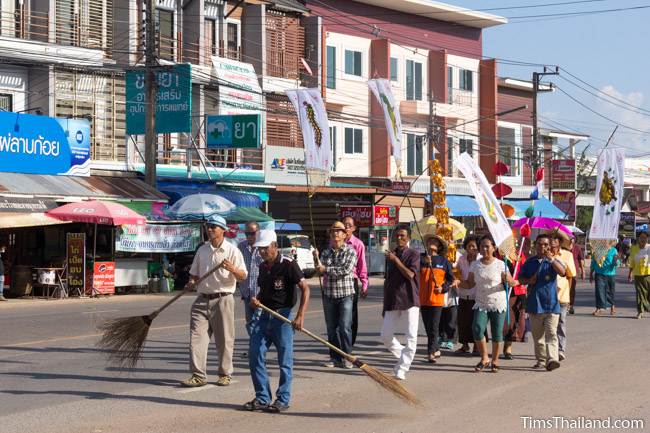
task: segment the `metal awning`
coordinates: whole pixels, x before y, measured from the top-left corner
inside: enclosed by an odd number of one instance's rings
[[[50,225],[69,224],[70,222],[60,220],[46,216],[44,213],[27,213],[5,212],[0,212],[0,229],[41,226]]]
[[[134,177],[100,176],[83,177],[79,176],[45,175],[13,173],[2,173],[0,180],[0,195],[7,196],[19,196],[51,198],[57,200],[67,201],[88,199],[121,200],[133,200],[167,202],[169,198],[139,179]]]

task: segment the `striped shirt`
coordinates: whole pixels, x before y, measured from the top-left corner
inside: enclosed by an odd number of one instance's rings
[[[354,282],[355,270],[357,263],[357,256],[355,250],[346,243],[340,249],[329,248],[323,251],[321,255],[320,260],[325,269],[323,285],[323,291],[324,295],[335,299],[344,297],[354,295],[355,291]]]
[[[259,290],[258,282],[259,266],[263,261],[259,253],[258,248],[250,246],[247,241],[243,241],[238,244],[238,248],[242,254],[246,268],[248,272],[248,276],[245,280],[238,282],[238,285],[242,299],[249,301],[253,297],[257,297]]]

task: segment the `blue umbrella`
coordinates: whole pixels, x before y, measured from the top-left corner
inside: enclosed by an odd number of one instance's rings
[[[182,198],[167,210],[167,214],[171,217],[175,219],[187,221],[203,221],[214,215],[218,215],[225,216],[235,209],[236,205],[221,196],[212,194],[193,194]]]

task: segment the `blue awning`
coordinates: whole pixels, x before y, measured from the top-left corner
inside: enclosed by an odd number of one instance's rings
[[[281,222],[276,222],[276,231],[302,231],[302,229],[301,225],[297,223]]]
[[[260,208],[263,203],[261,198],[255,194],[250,194],[234,191],[218,188],[213,183],[195,182],[158,181],[158,190],[170,197],[170,204],[174,203],[181,198],[192,194],[203,193],[219,195],[230,201],[237,206],[244,207],[249,207]]]
[[[450,216],[453,217],[479,216],[481,215],[480,210],[477,203],[474,198],[469,196],[451,195],[446,195],[446,204],[450,211]]]
[[[540,197],[539,199],[534,201],[534,216],[539,216],[559,220],[569,219],[565,213],[565,212],[556,207],[551,201],[544,197]],[[512,218],[518,219],[525,217],[525,211],[531,204],[531,200],[528,199],[524,200],[506,200],[504,201],[515,208],[515,214]]]
[[[473,196],[447,195],[446,198],[447,207],[449,208],[451,217],[481,216],[481,213],[478,205]],[[565,213],[554,205],[546,197],[542,197],[534,202],[534,216],[540,216],[558,220],[566,219]],[[525,216],[525,211],[532,204],[528,198],[524,200],[504,200],[505,203],[511,205],[515,210],[515,214],[512,218],[518,219]]]

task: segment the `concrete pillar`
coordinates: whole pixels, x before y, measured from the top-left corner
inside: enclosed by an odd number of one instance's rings
[[[301,22],[305,30],[305,58],[314,75],[312,76],[305,75],[302,80],[306,87],[320,87],[324,82],[323,73],[324,75],[324,69],[321,59],[325,59],[326,54],[323,48],[323,33],[322,18],[317,16],[301,17]],[[324,92],[326,91],[325,86],[322,86]]]
[[[201,65],[208,64],[209,60],[205,58],[206,51],[205,48],[205,27],[204,23],[205,19],[204,15],[205,13],[204,0],[191,0],[185,2],[182,12],[183,59],[187,59],[193,63],[196,62]]]
[[[263,4],[247,4],[243,5],[242,22],[242,48],[243,54],[242,58],[243,62],[252,64],[257,74],[263,76],[267,74],[266,69],[266,6]]]
[[[493,169],[495,164],[498,160],[498,134],[496,114],[497,112],[497,76],[496,71],[497,67],[495,59],[480,60],[479,81],[479,118],[482,118],[479,122],[479,163],[480,167],[485,174],[488,181],[492,183],[496,183],[496,177]]]
[[[390,171],[391,145],[387,130],[383,127],[370,128],[369,156],[370,162],[370,175],[380,177],[391,177]],[[379,77],[390,77],[390,42],[385,39],[376,39],[371,41],[370,54],[370,74],[374,76],[375,72]],[[370,117],[373,119],[384,119],[383,109],[374,95],[368,89],[370,102]]]

